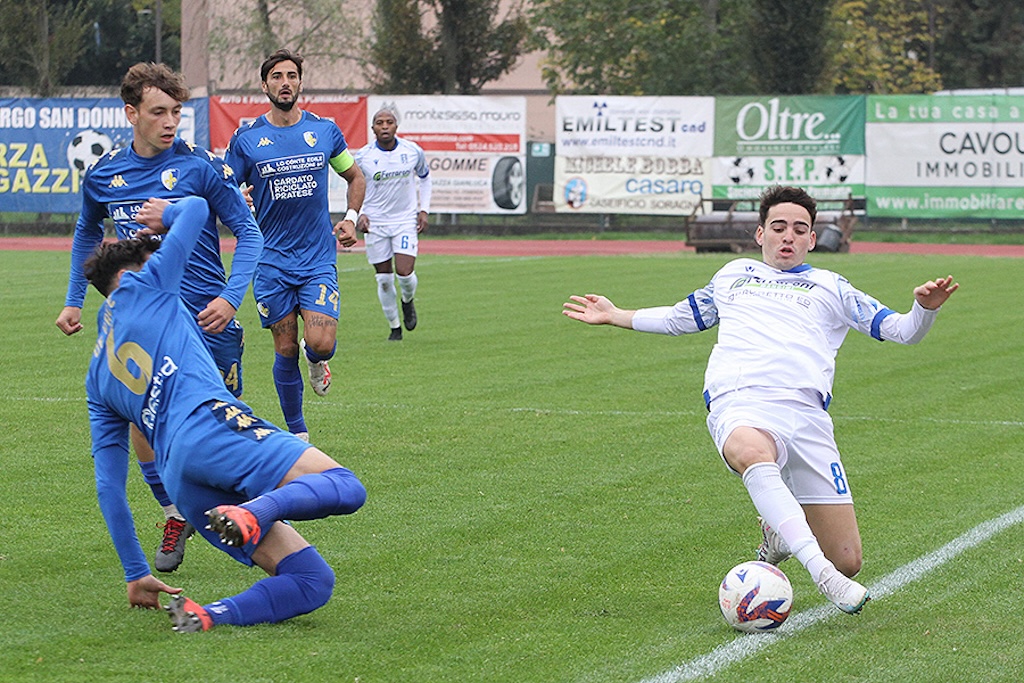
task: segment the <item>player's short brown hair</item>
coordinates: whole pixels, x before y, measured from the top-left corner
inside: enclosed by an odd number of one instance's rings
[[[130,68],[122,80],[120,92],[121,99],[126,104],[136,107],[141,103],[145,89],[152,87],[161,90],[178,102],[186,102],[190,96],[190,91],[185,82],[184,76],[162,63],[142,62],[134,65]]]

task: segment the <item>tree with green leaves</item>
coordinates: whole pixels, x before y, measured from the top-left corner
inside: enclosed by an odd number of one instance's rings
[[[897,94],[913,94],[934,92],[942,87],[942,77],[929,65],[934,55],[934,42],[931,28],[934,24],[934,16],[929,13],[928,3],[917,0],[849,0],[836,3],[832,20],[833,50],[826,76],[826,91],[838,93]]]
[[[526,19],[518,7],[499,20],[499,0],[377,0],[373,23],[373,36],[369,42],[366,72],[376,92],[409,93],[478,94],[483,86],[508,72],[522,53],[528,30]],[[432,12],[432,28],[424,29],[423,14]]]
[[[87,22],[85,16],[86,1],[78,0],[0,0],[0,78],[6,83],[28,87],[33,94],[44,97],[52,95],[57,87],[63,84],[65,78],[85,51],[87,30],[91,22]]]
[[[554,93],[626,95],[689,95],[734,94],[750,92],[755,84],[750,77],[747,23],[750,0],[595,0],[582,5],[555,0],[536,0],[529,17],[536,34],[531,47],[547,52],[542,76]]]
[[[229,69],[240,63],[244,65],[258,65],[275,50],[285,48],[301,54],[306,58],[320,58],[331,62],[348,61],[359,64],[359,22],[353,21],[344,3],[334,0],[245,0],[233,3],[231,13],[213,22],[210,33],[209,46],[210,53],[219,59],[210,62],[213,69],[218,69],[222,78]]]
[[[748,43],[754,52],[752,64],[759,92],[786,95],[818,93],[826,62],[826,39],[833,0],[753,0],[748,33]]]
[[[1019,0],[935,0],[944,7],[936,57],[936,63],[943,76],[945,88],[1000,88],[1024,86],[1024,7]]]
[[[422,94],[439,92],[442,88],[440,77],[440,67],[430,39],[423,31],[423,12],[418,0],[377,0],[372,20],[371,31],[373,37],[367,44],[367,57],[364,68],[374,93]]]

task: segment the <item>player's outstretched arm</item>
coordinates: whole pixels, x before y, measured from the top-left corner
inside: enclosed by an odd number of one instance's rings
[[[913,293],[918,303],[923,307],[930,310],[936,309],[945,303],[948,299],[959,287],[959,283],[954,282],[952,275],[929,281],[915,288]]]
[[[563,314],[573,319],[593,325],[608,324],[632,330],[632,320],[636,310],[620,309],[604,296],[588,294],[584,296],[571,295],[570,301],[563,304]]]
[[[182,592],[182,588],[172,588],[150,574],[139,579],[127,582],[127,590],[129,602],[132,607],[148,609],[156,609],[160,607],[159,598],[160,593],[177,594]]]

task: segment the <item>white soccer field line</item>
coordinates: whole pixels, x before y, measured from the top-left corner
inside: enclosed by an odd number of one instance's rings
[[[679,683],[710,677],[766,648],[795,635],[807,628],[831,618],[852,618],[839,612],[831,605],[822,605],[814,609],[791,616],[779,630],[772,634],[745,635],[661,674],[645,679],[640,683]],[[946,563],[962,553],[978,545],[1010,527],[1024,521],[1024,505],[999,517],[980,524],[944,546],[913,561],[880,578],[868,587],[873,600],[880,600]]]
[[[488,408],[473,406],[473,411],[491,410],[499,412],[528,413],[573,416],[579,415],[594,416],[651,416],[684,417],[702,416],[706,414],[702,411],[692,410],[672,411],[586,410],[539,408],[534,407]],[[967,420],[952,418],[917,417],[908,419],[870,416],[853,416],[833,415],[833,421],[868,421],[894,423],[926,422],[937,424],[959,424],[983,426],[1012,427],[1024,427],[1024,421],[1008,420]],[[336,401],[319,399],[310,409],[346,407],[392,410],[402,410],[429,409],[434,406],[419,406],[412,404],[378,403],[354,403],[350,401]],[[82,396],[63,396],[57,397],[35,396],[12,396],[0,398],[0,403],[5,401],[22,402],[85,402],[84,392]]]

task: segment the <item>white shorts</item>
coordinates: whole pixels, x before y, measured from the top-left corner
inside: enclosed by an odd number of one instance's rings
[[[395,254],[404,254],[414,257],[418,256],[418,235],[415,221],[403,224],[379,224],[370,226],[370,232],[365,233],[364,238],[367,258],[370,264],[375,264],[390,261]]]
[[[752,388],[730,392],[712,401],[706,424],[720,454],[727,439],[734,429],[742,426],[753,427],[767,432],[775,441],[778,463],[787,486],[800,504],[852,504],[852,495],[834,438],[833,422],[816,391],[799,392],[758,388]]]

